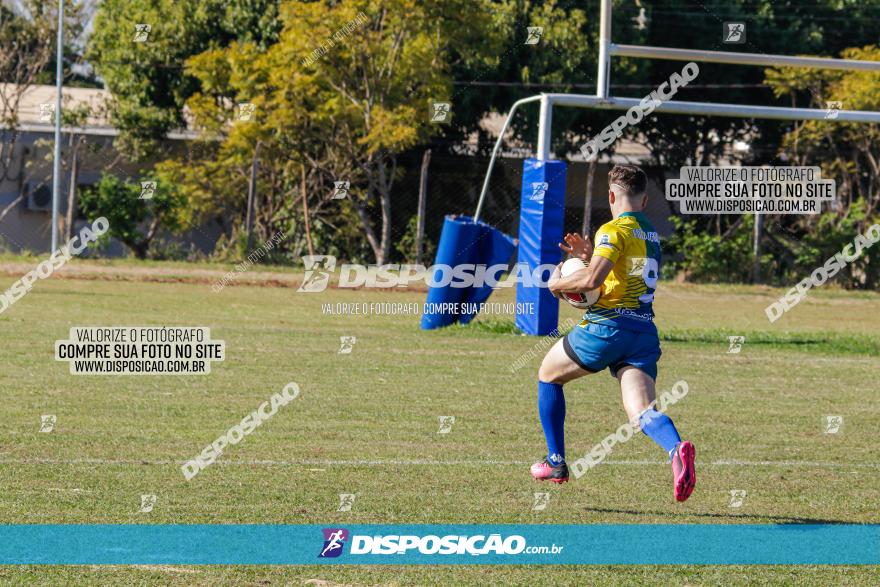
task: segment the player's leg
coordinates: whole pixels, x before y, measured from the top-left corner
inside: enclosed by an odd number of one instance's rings
[[[666,451],[669,456],[681,439],[671,419],[666,415],[656,410],[652,405],[656,396],[655,383],[653,378],[643,371],[631,365],[624,365],[616,372],[620,383],[623,405],[632,426],[640,427],[643,432]]]
[[[539,380],[556,383],[561,385],[580,377],[593,373],[594,371],[585,369],[571,358],[565,348],[565,337],[558,339],[545,356],[539,369]]]
[[[547,444],[547,457],[531,466],[531,473],[534,478],[540,480],[550,480],[557,483],[562,483],[568,480],[568,469],[565,463],[564,424],[566,407],[563,386],[567,382],[590,373],[572,360],[565,351],[564,338],[557,341],[544,358],[538,373],[538,411]]]
[[[696,481],[694,464],[695,450],[691,442],[682,440],[671,418],[664,413],[658,411],[652,404],[656,396],[655,384],[656,362],[652,365],[641,365],[652,373],[651,374],[633,365],[627,364],[617,369],[617,376],[620,381],[623,405],[630,422],[666,451],[671,460],[674,480],[674,495],[677,501],[685,501],[692,492]]]
[[[560,484],[568,480],[568,469],[565,462],[564,425],[566,407],[563,387],[565,383],[593,372],[571,356],[574,352],[567,336],[557,341],[544,358],[538,373],[538,411],[548,448],[546,458],[532,465],[531,473],[534,478],[540,480],[550,480]]]

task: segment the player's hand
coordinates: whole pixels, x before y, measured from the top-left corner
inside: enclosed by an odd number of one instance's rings
[[[564,242],[559,244],[560,249],[574,257],[577,257],[588,263],[592,257],[593,249],[593,244],[589,238],[585,238],[578,234],[574,233],[569,233],[564,236]]]
[[[561,279],[561,267],[563,263],[561,261],[556,267],[550,277],[547,283],[549,291],[556,297],[559,298],[560,296],[560,292],[554,288]]]

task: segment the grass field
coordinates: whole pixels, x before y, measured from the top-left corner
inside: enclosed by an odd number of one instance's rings
[[[4,438],[0,444],[0,523],[736,523],[878,523],[880,465],[875,440],[880,421],[876,381],[880,380],[880,294],[819,290],[771,326],[762,309],[782,292],[768,288],[661,284],[655,306],[664,343],[657,388],[667,391],[679,378],[688,381],[690,393],[669,410],[683,435],[697,444],[699,483],[686,504],[674,503],[668,466],[656,446],[641,436],[615,450],[610,462],[559,488],[534,484],[527,465],[542,454],[543,440],[535,408],[535,375],[542,351],[514,374],[509,367],[540,340],[510,333],[510,316],[483,316],[474,325],[422,333],[416,316],[339,316],[322,314],[322,304],[353,302],[424,302],[424,293],[330,290],[322,294],[297,293],[291,287],[230,286],[215,294],[207,282],[143,282],[134,277],[114,280],[57,278],[38,282],[31,293],[0,315]],[[880,584],[876,567],[503,567],[95,567],[0,567],[0,581],[13,584],[316,584],[395,585],[484,584],[524,584],[659,585]],[[66,338],[70,326],[172,325],[205,326],[226,343],[227,359],[205,376],[74,376],[54,356],[54,340]],[[567,385],[569,456],[582,454],[625,421],[616,383],[607,372]],[[185,481],[179,466],[291,380],[300,384],[301,396],[190,482]],[[823,433],[826,415],[843,415],[844,425],[838,434]],[[351,512],[337,512],[340,492],[357,494]],[[534,491],[552,493],[546,510],[532,511]],[[152,513],[138,513],[142,493],[158,496]],[[727,353],[730,334],[747,337],[740,354]],[[54,432],[39,433],[41,414],[57,415]],[[455,415],[452,432],[438,435],[438,416]],[[358,337],[351,354],[338,354],[341,335]],[[731,489],[748,492],[741,508],[729,507]],[[171,263],[158,269],[174,275],[187,273]],[[504,291],[492,300],[513,302],[513,293]],[[5,290],[18,276],[4,275],[0,285]],[[574,309],[564,308],[562,318],[577,317]]]

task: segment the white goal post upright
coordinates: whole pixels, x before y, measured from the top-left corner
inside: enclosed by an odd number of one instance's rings
[[[640,58],[736,64],[741,65],[801,67],[855,71],[880,71],[880,62],[736,52],[727,52],[613,44],[611,37],[611,0],[601,0],[598,69],[596,95],[545,93],[519,100],[510,111],[493,150],[486,179],[480,197],[476,215],[477,219],[488,187],[488,177],[516,107],[527,102],[540,101],[540,113],[536,159],[541,160],[551,159],[551,138],[552,110],[554,106],[562,106],[598,109],[626,110],[639,104],[640,98],[610,97],[611,57],[624,56]],[[659,113],[787,120],[825,120],[828,111],[805,108],[760,106],[698,102],[670,101],[658,105],[654,111]],[[880,112],[839,110],[834,121],[880,123]]]
[[[540,108],[535,159],[525,160],[521,200],[519,262],[526,262],[533,271],[537,266],[537,260],[547,260],[558,253],[557,243],[560,237],[564,198],[560,202],[560,188],[564,192],[566,162],[553,160],[551,148],[552,115],[554,106],[610,110],[625,110],[639,106],[642,99],[610,96],[611,63],[614,56],[654,59],[735,64],[740,65],[797,67],[880,72],[880,62],[736,52],[728,52],[614,44],[612,40],[611,22],[612,0],[601,0],[599,31],[599,49],[595,95],[544,93],[519,100],[513,104],[493,148],[474,217],[479,220],[488,190],[491,173],[513,115],[520,104],[539,101]],[[678,101],[672,100],[656,104],[655,113],[785,120],[819,120],[880,123],[880,112],[840,110],[830,119],[827,110],[803,108]],[[519,284],[517,288],[517,301],[536,301],[541,318],[535,319],[517,315],[517,326],[527,334],[548,334],[558,321],[547,314],[558,312],[557,301],[550,295],[536,299]],[[540,200],[540,209],[535,211],[533,203]],[[524,238],[523,227],[529,230],[528,238]],[[554,170],[552,174],[547,171],[551,166]]]

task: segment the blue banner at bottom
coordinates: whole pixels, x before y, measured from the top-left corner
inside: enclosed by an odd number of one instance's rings
[[[198,565],[221,564],[244,565],[361,564],[509,564],[720,565],[763,564],[880,565],[880,525],[355,525],[338,526],[302,525],[0,525],[0,564],[179,564]]]

